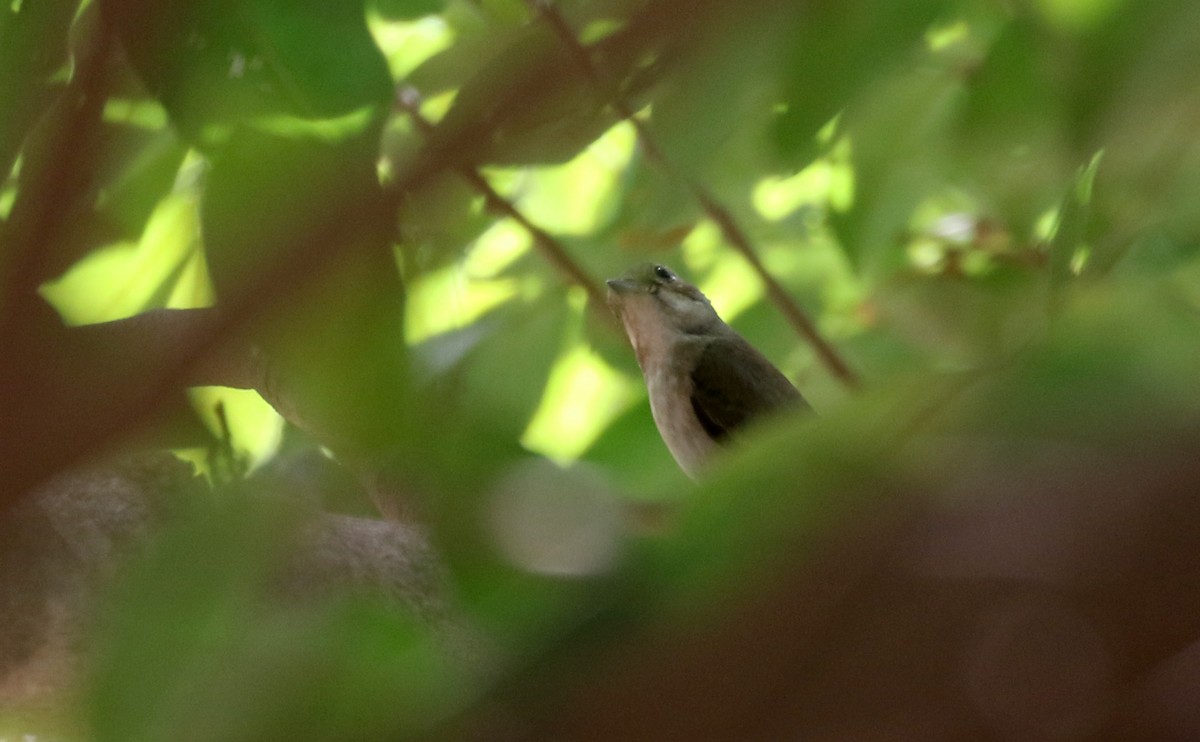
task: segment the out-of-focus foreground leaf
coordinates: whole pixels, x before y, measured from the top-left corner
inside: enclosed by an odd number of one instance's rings
[[[874,739],[1154,739],[1195,727],[1179,704],[1200,635],[1195,555],[1200,297],[1197,113],[1196,4],[1190,0],[811,2],[345,2],[105,0],[82,7],[23,0],[0,14],[0,100],[0,186],[0,360],[10,504],[79,459],[122,448],[136,431],[158,448],[175,441],[144,427],[210,347],[97,362],[105,348],[57,344],[79,324],[153,308],[216,305],[222,340],[246,340],[269,377],[260,391],[296,390],[284,452],[238,483],[243,432],[217,424],[209,490],[171,511],[99,584],[101,613],[89,617],[87,719],[98,739]],[[722,315],[793,379],[819,414],[755,430],[699,484],[679,473],[654,428],[635,356],[600,302],[604,279],[643,259],[669,264],[704,290]],[[386,538],[419,527],[423,563],[399,536],[378,568],[427,577],[437,616],[415,596],[360,589],[361,563],[325,575],[307,536],[324,521],[311,505],[356,512],[356,525]],[[727,218],[770,274],[864,382],[850,392],[783,318],[744,248],[732,249]],[[318,576],[347,582],[296,600],[278,578],[297,557]],[[416,527],[362,518],[379,488],[403,502]],[[47,56],[25,59],[37,27]],[[344,465],[330,494],[318,472]]]

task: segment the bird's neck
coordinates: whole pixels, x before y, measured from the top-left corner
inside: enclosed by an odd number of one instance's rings
[[[649,373],[665,364],[671,356],[675,344],[678,340],[679,334],[674,328],[670,327],[658,315],[651,313],[631,312],[624,315],[623,319],[627,334],[634,349],[638,362],[644,373]]]

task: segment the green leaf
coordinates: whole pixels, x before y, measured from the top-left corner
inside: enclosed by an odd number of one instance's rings
[[[346,591],[300,601],[284,599],[277,575],[296,539],[299,513],[281,504],[238,497],[220,506],[190,506],[138,556],[119,579],[101,625],[90,712],[94,739],[128,742],[159,740],[289,740],[380,739],[418,733],[456,713],[480,688],[467,663],[455,663],[428,623],[417,620],[407,605],[348,598]]]
[[[245,502],[227,511],[206,511],[196,502],[193,514],[159,536],[144,558],[131,566],[113,592],[113,607],[103,621],[103,653],[99,656],[92,699],[94,729],[98,740],[149,740],[174,738],[184,717],[196,718],[195,695],[220,677],[221,664],[230,659],[230,647],[256,612],[254,596],[275,560],[279,559],[286,529],[282,509]]]
[[[430,137],[428,151],[451,159],[451,163],[508,165],[538,163],[561,163],[570,159],[616,122],[612,112],[604,106],[601,92],[572,60],[562,42],[541,24],[525,29],[517,38],[462,85],[452,106]],[[488,123],[486,137],[480,138],[473,130],[482,123]]]
[[[731,140],[739,134],[749,134],[758,144],[772,114],[775,66],[781,49],[790,39],[787,32],[795,23],[794,12],[779,12],[773,5],[770,12],[751,7],[740,7],[721,17],[721,34],[675,62],[669,74],[655,92],[648,128],[673,165],[689,175],[717,175],[717,166],[738,161],[740,152],[732,151]],[[721,153],[727,158],[713,157]]]
[[[68,32],[77,9],[78,0],[34,0],[15,4],[5,4],[0,10],[0,181],[6,179],[29,129],[53,99],[61,85],[52,78],[67,62]]]
[[[445,2],[441,0],[371,0],[370,6],[372,10],[388,20],[409,20],[436,13],[444,8]]]
[[[1082,260],[1086,259],[1087,236],[1095,177],[1104,154],[1102,150],[1097,152],[1088,164],[1081,167],[1077,173],[1070,192],[1066,195],[1059,209],[1058,221],[1049,248],[1051,285],[1060,290],[1073,273],[1082,272]]]
[[[1060,195],[1062,183],[1074,166],[1066,139],[1065,118],[1069,101],[1060,82],[1068,73],[1065,56],[1057,52],[1059,41],[1027,18],[1019,17],[1006,24],[991,43],[980,68],[968,77],[956,151],[993,211],[1018,235],[1030,235],[1037,220]]]
[[[876,84],[871,95],[851,106],[842,123],[849,139],[854,176],[853,200],[850,209],[830,211],[829,219],[854,269],[868,276],[889,275],[904,264],[905,256],[901,248],[916,207],[944,183],[945,154],[943,144],[961,90],[957,78],[946,69],[916,72],[905,70]]]
[[[209,145],[223,141],[231,127],[261,118],[292,117],[309,121],[340,118],[369,108],[378,120],[390,99],[390,80],[386,63],[368,33],[362,3],[270,0],[195,2],[176,0],[158,3],[139,0],[104,0],[103,9],[116,26],[134,64],[149,90],[164,103],[174,122],[189,140]]]
[[[799,19],[786,21],[794,23],[781,79],[782,106],[775,122],[774,139],[785,158],[799,165],[812,157],[816,133],[875,80],[905,66],[923,45],[924,35],[949,4],[941,0],[923,0],[916,2],[889,1],[867,5],[850,3],[813,3],[805,5]]]

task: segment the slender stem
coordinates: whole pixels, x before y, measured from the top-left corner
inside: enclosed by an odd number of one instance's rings
[[[605,306],[605,294],[596,281],[577,263],[573,260],[564,246],[545,230],[534,223],[517,208],[515,204],[497,191],[477,168],[471,165],[456,165],[453,170],[483,196],[488,210],[512,219],[530,234],[538,251],[568,282],[584,289],[587,294],[590,306],[601,307]],[[411,88],[405,88],[398,96],[399,105],[406,111],[420,131],[427,136],[433,132],[434,126],[420,111],[420,97],[418,92]],[[606,312],[598,313],[614,324],[616,319]]]
[[[710,219],[717,225],[726,241],[745,258],[764,285],[768,297],[801,337],[809,342],[826,368],[846,386],[853,389],[860,386],[859,378],[829,341],[825,339],[809,316],[766,269],[747,235],[728,210],[701,184],[684,175],[665,154],[640,118],[615,87],[607,82],[565,19],[549,0],[526,0],[530,7],[557,35],[586,76],[619,115],[633,126],[638,141],[646,158],[672,177],[684,184]]]

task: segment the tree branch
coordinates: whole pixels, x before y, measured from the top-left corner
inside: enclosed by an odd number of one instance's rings
[[[617,89],[610,85],[595,65],[589,52],[578,39],[566,20],[549,0],[526,0],[528,4],[557,35],[587,78],[621,117],[632,125],[643,151],[651,162],[687,188],[703,210],[718,227],[727,242],[745,258],[764,285],[769,299],[799,334],[809,342],[826,368],[847,387],[858,388],[861,381],[829,341],[824,338],[812,320],[763,265],[746,233],[729,212],[703,185],[683,174],[665,154],[640,118]]]
[[[521,226],[532,237],[535,247],[546,261],[570,284],[583,288],[588,296],[590,307],[599,308],[606,306],[605,294],[598,282],[573,260],[564,246],[545,230],[532,222],[510,201],[497,191],[475,166],[464,164],[453,166],[454,171],[483,196],[488,209],[492,212],[511,219]],[[422,133],[429,137],[436,129],[420,111],[421,93],[412,87],[405,87],[397,96],[398,104],[410,117]],[[598,312],[610,326],[617,327],[615,319],[609,312]]]

